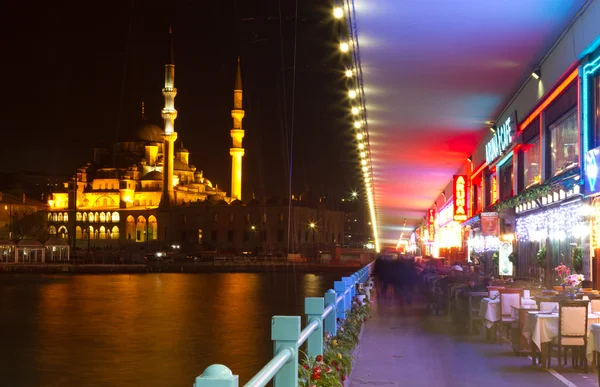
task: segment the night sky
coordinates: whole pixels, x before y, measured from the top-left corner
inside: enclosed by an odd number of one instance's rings
[[[236,58],[241,55],[243,77],[245,120],[244,196],[287,196],[287,169],[286,130],[290,139],[292,128],[292,109],[294,105],[293,191],[297,194],[307,190],[316,195],[347,195],[358,188],[358,168],[343,96],[343,67],[336,49],[339,33],[330,16],[331,4],[327,1],[299,0],[295,68],[295,104],[293,97],[295,4],[294,0],[281,0],[281,19],[278,0],[124,1],[95,2],[79,1],[45,2],[11,1],[9,5],[3,4],[0,47],[3,53],[1,69],[5,76],[1,104],[4,122],[0,172],[28,170],[53,174],[70,175],[93,156],[93,147],[113,144],[118,136],[133,132],[139,123],[143,100],[148,121],[163,126],[160,116],[169,25],[173,26],[175,56],[178,118],[174,126],[185,147],[191,152],[190,163],[201,169],[212,182],[230,191],[230,128]]]

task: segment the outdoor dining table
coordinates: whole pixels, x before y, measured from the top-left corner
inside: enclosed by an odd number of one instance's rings
[[[523,331],[523,335],[530,341],[533,365],[535,363],[535,359],[536,347],[540,350],[542,358],[542,367],[546,367],[547,347],[547,343],[558,337],[559,325],[559,313],[553,313],[532,311],[527,314],[527,319]],[[600,316],[596,314],[590,313],[588,316],[588,325],[591,326],[592,324],[600,322]]]
[[[479,315],[481,318],[485,327],[488,331],[495,326],[493,325],[501,319],[500,300],[499,298],[493,299],[486,297],[481,300],[480,304]],[[533,301],[535,300],[522,298],[521,302],[522,306],[531,307],[535,307],[537,302]],[[492,332],[492,340],[495,340],[496,336],[495,328]]]

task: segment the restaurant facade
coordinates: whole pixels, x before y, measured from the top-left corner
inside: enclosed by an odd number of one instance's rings
[[[539,87],[536,94],[523,89],[503,111],[484,139],[463,164],[433,203],[418,231],[421,254],[447,258],[447,264],[457,261],[483,264],[487,272],[518,277],[537,278],[549,285],[556,279],[552,269],[562,262],[594,282],[595,288],[600,274],[600,188],[600,49],[587,48],[575,61],[564,67],[561,73],[557,72],[550,87]],[[565,63],[564,57],[554,61]],[[543,80],[549,85],[549,77]]]

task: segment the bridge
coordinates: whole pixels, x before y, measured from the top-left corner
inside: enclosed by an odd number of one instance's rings
[[[548,374],[534,371],[519,358],[503,353],[508,347],[486,346],[472,337],[457,337],[444,318],[434,318],[431,311],[445,315],[460,329],[460,297],[451,289],[481,285],[485,276],[511,278],[500,287],[517,283],[529,293],[531,281],[560,299],[555,267],[562,263],[586,278],[581,287],[589,293],[598,289],[600,213],[598,166],[600,162],[600,81],[600,0],[544,0],[440,1],[342,0],[322,19],[343,33],[332,43],[341,59],[340,73],[346,80],[344,105],[348,112],[348,127],[354,131],[356,150],[376,250],[411,252],[424,257],[445,258],[430,269],[440,278],[470,272],[469,276],[453,278],[452,286],[424,284],[421,290],[422,301],[411,309],[383,297],[374,299],[373,317],[365,324],[352,385],[380,383],[399,385],[401,380],[411,380],[410,385],[589,385],[578,373],[567,375],[549,368]],[[277,387],[297,385],[298,346],[308,339],[308,354],[314,356],[320,351],[323,332],[335,330],[331,316],[347,311],[346,295],[353,296],[357,286],[367,279],[369,268],[363,269],[320,299],[307,299],[307,326],[300,331],[300,317],[274,316],[272,324],[275,351],[273,360],[246,385],[263,386],[273,377]],[[196,379],[196,386],[237,386],[237,379],[223,366],[212,366]],[[469,303],[469,332],[474,307]],[[552,349],[543,355],[550,365]],[[550,344],[537,342],[543,353]],[[520,325],[520,331],[527,339],[527,330]]]

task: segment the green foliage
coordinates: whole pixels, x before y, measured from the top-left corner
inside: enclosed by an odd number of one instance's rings
[[[551,183],[532,187],[524,191],[519,194],[508,199],[500,203],[496,207],[497,211],[500,211],[504,209],[511,209],[517,207],[518,205],[526,203],[540,198],[547,195],[550,191],[552,187]]]
[[[574,273],[581,273],[582,271],[582,262],[583,264],[582,257],[582,249],[579,247],[577,247],[573,249],[573,255],[572,259],[573,265],[573,269]]]
[[[508,257],[509,261],[512,263],[515,268],[518,266],[518,254],[514,251],[510,253]]]
[[[536,262],[538,266],[544,268],[546,265],[546,248],[545,246],[541,246],[543,247],[537,252],[536,257]]]
[[[495,252],[492,257],[492,262],[495,267],[499,267],[499,256],[498,252]]]
[[[336,387],[343,386],[343,382],[350,373],[352,369],[353,358],[352,354],[358,342],[362,324],[370,317],[370,305],[367,300],[362,305],[356,298],[352,305],[352,309],[345,320],[338,320],[338,331],[336,336],[326,335],[323,344],[323,355],[320,355],[315,358],[307,356],[302,360],[299,369],[299,387]]]

